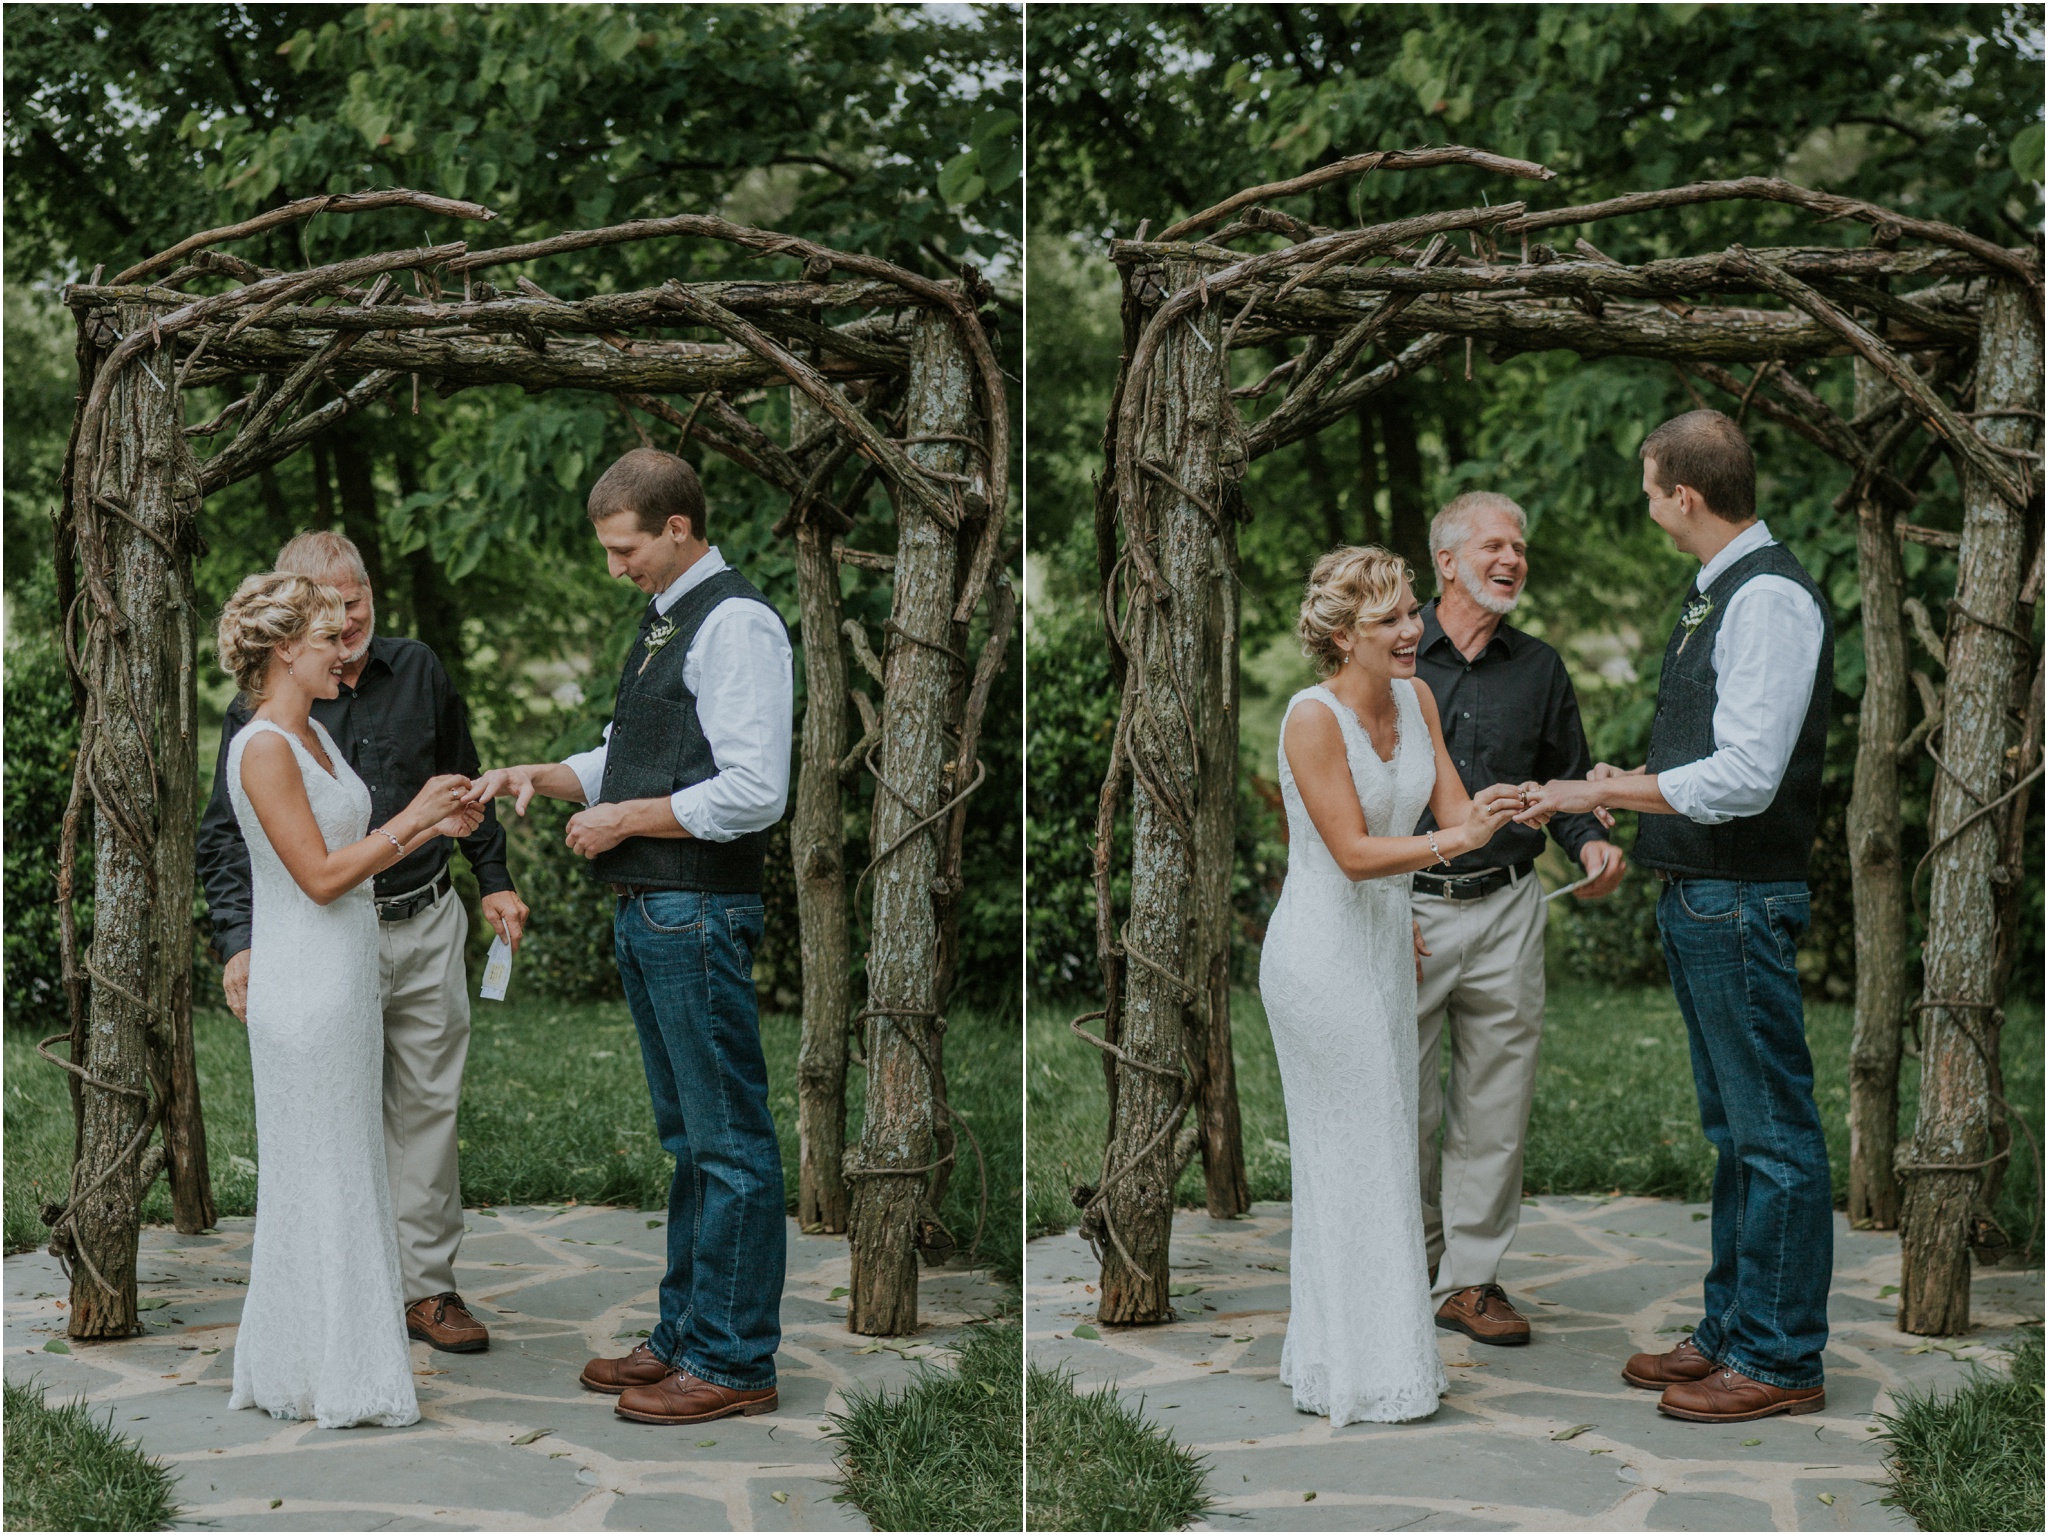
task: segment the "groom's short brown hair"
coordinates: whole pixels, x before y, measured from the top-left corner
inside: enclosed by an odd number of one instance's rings
[[[1731,522],[1744,522],[1754,515],[1756,470],[1753,452],[1736,423],[1718,410],[1700,409],[1677,416],[1653,430],[1642,442],[1638,456],[1655,464],[1655,478],[1660,490],[1668,496],[1680,485],[1692,486],[1714,515]]]
[[[651,534],[662,532],[671,516],[685,517],[695,538],[707,540],[705,499],[699,479],[689,463],[677,455],[646,447],[630,450],[607,469],[589,492],[587,514],[593,524],[623,512],[633,513],[641,531]]]

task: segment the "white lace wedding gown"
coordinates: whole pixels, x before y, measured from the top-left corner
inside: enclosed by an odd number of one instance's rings
[[[1263,949],[1259,981],[1283,1082],[1292,1165],[1291,1312],[1279,1370],[1299,1409],[1327,1416],[1335,1427],[1354,1421],[1401,1421],[1433,1414],[1446,1384],[1429,1297],[1416,1145],[1418,1107],[1416,993],[1408,876],[1352,881],[1341,871],[1306,812],[1286,757],[1284,725],[1278,768],[1289,827],[1289,867]],[[1410,835],[1436,781],[1434,749],[1411,681],[1394,682],[1399,734],[1392,762],[1382,761],[1354,712],[1320,685],[1295,694],[1288,708],[1327,707],[1339,722],[1355,789],[1371,835]]]
[[[407,1425],[418,1420],[382,1129],[383,1042],[378,929],[370,881],[321,907],[302,891],[276,854],[242,786],[241,763],[246,744],[260,730],[284,736],[298,761],[314,816],[329,850],[355,842],[368,832],[371,796],[323,728],[314,722],[333,775],[288,731],[259,718],[232,741],[227,768],[232,804],[248,848],[253,874],[252,942],[247,1007],[258,1138],[258,1205],[249,1285],[236,1345],[230,1407],[260,1406],[279,1418],[316,1420],[321,1428]]]

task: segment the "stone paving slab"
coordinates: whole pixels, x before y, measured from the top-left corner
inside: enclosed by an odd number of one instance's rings
[[[926,1271],[919,1296],[924,1326],[914,1338],[877,1341],[845,1332],[843,1290],[850,1278],[845,1238],[803,1235],[791,1223],[777,1412],[690,1428],[647,1427],[616,1418],[609,1398],[580,1389],[575,1376],[589,1356],[625,1353],[654,1322],[665,1234],[657,1215],[612,1207],[552,1206],[470,1211],[457,1279],[473,1310],[493,1331],[488,1353],[455,1356],[412,1345],[422,1422],[402,1429],[324,1430],[226,1406],[254,1221],[228,1218],[217,1232],[188,1238],[161,1227],[143,1232],[139,1288],[149,1336],[49,1353],[43,1344],[62,1335],[67,1286],[52,1257],[29,1253],[5,1258],[5,1378],[45,1383],[54,1402],[83,1395],[179,1474],[180,1528],[272,1530],[865,1530],[867,1522],[851,1504],[834,1503],[834,1442],[823,1431],[854,1388],[899,1387],[917,1373],[916,1359],[942,1360],[961,1326],[998,1310],[1003,1292],[978,1271]]]
[[[1344,1426],[1298,1412],[1276,1376],[1288,1314],[1289,1205],[1263,1204],[1237,1222],[1181,1211],[1173,1235],[1174,1280],[1202,1286],[1181,1300],[1179,1320],[1163,1326],[1101,1329],[1100,1339],[1074,1338],[1073,1327],[1094,1320],[1096,1263],[1077,1234],[1038,1239],[1027,1246],[1027,1338],[1033,1364],[1069,1369],[1084,1387],[1110,1382],[1141,1401],[1146,1414],[1208,1458],[1215,1508],[1200,1529],[1874,1530],[1914,1528],[1901,1511],[1883,1506],[1882,1462],[1870,1419],[1905,1389],[1949,1388],[2043,1311],[2041,1271],[1981,1271],[1972,1300],[1977,1329],[1965,1340],[1920,1340],[1893,1326],[1899,1255],[1895,1233],[1852,1232],[1837,1215],[1826,1409],[1818,1414],[1727,1426],[1692,1425],[1658,1415],[1654,1396],[1622,1384],[1618,1369],[1629,1352],[1670,1347],[1697,1318],[1709,1239],[1704,1206],[1652,1199],[1554,1197],[1525,1202],[1519,1237],[1500,1278],[1536,1330],[1528,1348],[1487,1348],[1451,1332],[1438,1335],[1451,1389],[1433,1418],[1410,1424]]]

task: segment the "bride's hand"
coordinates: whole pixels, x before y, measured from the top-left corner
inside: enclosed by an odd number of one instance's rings
[[[415,829],[412,835],[427,829],[439,829],[441,824],[465,811],[464,801],[471,787],[471,781],[463,774],[445,774],[429,779],[401,815]]]
[[[484,808],[482,804],[463,804],[434,826],[433,830],[436,835],[458,838],[466,837],[480,825],[483,818]]]
[[[1473,795],[1463,827],[1475,849],[1485,844],[1499,827],[1505,824],[1522,809],[1522,791],[1516,786],[1508,784],[1495,784]]]
[[[1411,920],[1417,983],[1421,983],[1423,979],[1423,959],[1431,956],[1433,952],[1425,944],[1418,921]]]

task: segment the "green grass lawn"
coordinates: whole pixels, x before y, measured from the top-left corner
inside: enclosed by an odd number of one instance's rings
[[[636,1034],[625,1005],[476,1002],[461,1116],[463,1195],[466,1205],[577,1200],[657,1208],[665,1206],[672,1162],[656,1141]],[[989,1162],[990,1210],[982,1257],[1013,1283],[1021,1262],[1022,1130],[1017,1109],[1022,1040],[1011,1016],[963,1011],[953,1014],[947,1034],[946,1070],[951,1103],[975,1127]],[[73,1126],[63,1073],[36,1057],[27,1031],[5,1030],[5,1246],[10,1253],[39,1245],[47,1238],[38,1208],[66,1195]],[[230,1014],[206,1010],[195,1017],[195,1039],[215,1197],[223,1215],[253,1214],[257,1153],[246,1034]],[[801,1021],[790,1014],[765,1014],[762,1030],[789,1205],[795,1206],[798,1173],[795,1071]],[[965,1140],[942,1214],[964,1243],[973,1233],[980,1186]],[[859,1131],[864,1074],[855,1066],[849,1086],[849,1139]],[[160,1179],[145,1203],[145,1220],[170,1220],[168,1189]]]
[[[1141,1402],[1134,1404],[1107,1385],[1085,1392],[1076,1390],[1069,1373],[1033,1368],[1029,1375],[1027,1500],[1032,1531],[1108,1530],[1161,1531],[1182,1529],[1210,1507],[1204,1457],[1174,1442],[1169,1432],[1144,1417]]]
[[[1953,1393],[1910,1394],[1879,1420],[1885,1436],[1892,1499],[1907,1510],[1921,1529],[1940,1531],[2040,1531],[2043,1527],[2043,1346],[2040,1332],[2024,1333],[2005,1370],[1976,1369],[1971,1380]]]
[[[958,1340],[959,1356],[953,1370],[926,1368],[901,1391],[856,1391],[843,1414],[835,1415],[833,1434],[840,1442],[842,1496],[860,1508],[877,1530],[1014,1530],[1020,1528],[1023,1481],[1023,1340],[1020,1326],[1008,1323],[969,1328]]]
[[[1540,1071],[1527,1142],[1524,1182],[1530,1193],[1620,1192],[1704,1201],[1710,1190],[1715,1156],[1700,1131],[1683,1022],[1669,991],[1554,984],[1550,988]],[[1066,1025],[1074,1010],[1037,1003],[1029,1012],[1028,1117],[1031,1145],[1026,1221],[1034,1234],[1072,1226],[1071,1187],[1099,1177],[1105,1097],[1098,1052],[1073,1036]],[[1256,994],[1240,993],[1232,1012],[1247,1170],[1255,1200],[1285,1200],[1291,1191],[1285,1113],[1269,1032]],[[1847,1196],[1847,1059],[1853,1020],[1850,1006],[1808,1003],[1807,1020],[1838,1203]],[[2013,1004],[2003,1036],[2009,1100],[2019,1106],[2042,1103],[2042,1019],[2038,1006]],[[2016,1242],[2025,1238],[2037,1172],[2022,1147],[2017,1151],[1997,1209]],[[1919,1064],[1908,1058],[1902,1071],[1902,1133],[1910,1132]],[[1202,1203],[1199,1162],[1190,1167],[1178,1191],[1185,1204]],[[2040,1135],[2038,1107],[2029,1121]]]
[[[96,1418],[82,1400],[51,1406],[40,1384],[21,1385],[11,1381],[4,1386],[5,1474],[5,1527],[10,1530],[75,1531],[161,1530],[177,1513],[174,1473],[111,1428],[111,1408],[105,1419]]]

